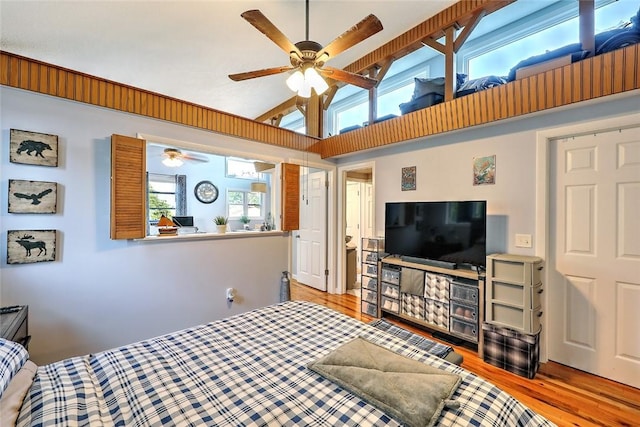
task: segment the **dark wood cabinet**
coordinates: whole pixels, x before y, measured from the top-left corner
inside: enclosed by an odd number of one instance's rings
[[[27,349],[31,338],[28,328],[28,306],[21,306],[19,310],[7,313],[0,313],[0,337],[22,344]]]

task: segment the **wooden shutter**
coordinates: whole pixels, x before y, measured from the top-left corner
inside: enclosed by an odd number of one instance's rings
[[[294,164],[282,163],[282,216],[281,229],[285,231],[299,230],[299,219],[300,207],[299,203],[300,183],[300,166]]]
[[[111,239],[123,239],[144,238],[146,233],[146,141],[141,139],[113,134],[111,140],[111,230],[110,235]]]

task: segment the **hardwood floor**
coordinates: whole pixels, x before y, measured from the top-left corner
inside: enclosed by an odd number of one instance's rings
[[[463,367],[488,380],[515,397],[533,410],[560,426],[640,426],[640,390],[592,375],[552,362],[543,364],[532,381],[485,363],[476,353],[464,347],[453,346],[464,358]],[[292,281],[291,288],[291,299],[310,301],[325,305],[345,314],[368,323],[373,318],[359,312],[359,297],[347,294],[341,295],[328,294]],[[392,320],[403,327],[424,336],[435,340],[429,332],[398,321]]]

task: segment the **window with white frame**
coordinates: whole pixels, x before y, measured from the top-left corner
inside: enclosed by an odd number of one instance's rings
[[[227,190],[227,215],[229,219],[238,219],[242,216],[246,216],[252,220],[257,219],[261,220],[264,219],[263,193],[243,190]]]
[[[150,223],[155,224],[163,215],[169,218],[179,215],[185,215],[185,202],[184,200],[186,188],[186,177],[183,175],[172,175],[149,173],[147,178],[148,200],[148,217]]]

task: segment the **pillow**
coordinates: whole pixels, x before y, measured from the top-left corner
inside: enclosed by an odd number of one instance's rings
[[[25,397],[31,386],[37,370],[37,365],[28,359],[23,366],[16,374],[11,381],[0,399],[0,412],[2,415],[1,424],[15,425],[17,419]]]
[[[0,396],[1,398],[10,381],[28,360],[28,352],[23,346],[15,342],[0,338]]]
[[[445,77],[429,78],[419,78],[417,77],[413,79],[415,82],[414,93],[411,100],[415,100],[425,95],[432,93],[436,93],[444,96]]]
[[[411,100],[416,100],[423,96],[433,93],[444,96],[445,77],[427,78],[419,78],[417,77],[413,79],[415,80],[414,93]],[[467,74],[456,73],[456,87],[459,87],[467,81]]]

